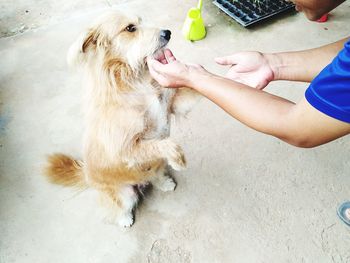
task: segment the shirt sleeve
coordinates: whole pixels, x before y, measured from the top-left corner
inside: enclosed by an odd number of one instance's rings
[[[313,107],[327,115],[344,122],[350,123],[350,40],[344,46],[344,47],[333,61],[325,68],[319,74],[311,83],[305,93],[305,96],[307,100]]]

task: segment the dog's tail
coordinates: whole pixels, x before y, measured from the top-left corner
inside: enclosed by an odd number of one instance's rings
[[[51,183],[57,184],[65,186],[73,186],[79,188],[83,188],[87,187],[86,180],[85,182],[83,171],[83,166],[82,162],[76,160],[66,155],[62,154],[55,154],[48,156],[48,163],[44,170],[44,174]]]

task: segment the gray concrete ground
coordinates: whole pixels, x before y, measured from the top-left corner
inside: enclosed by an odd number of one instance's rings
[[[80,193],[46,183],[40,172],[46,154],[59,151],[80,156],[82,125],[80,107],[81,89],[77,78],[68,71],[65,61],[67,48],[79,32],[94,17],[110,6],[117,6],[121,1],[53,1],[1,1],[1,31],[3,36],[15,35],[0,39],[1,118],[0,123],[0,263],[34,262],[38,263],[57,262],[73,263],[178,262],[350,262],[350,228],[339,221],[336,215],[336,208],[343,200],[350,199],[349,154],[350,138],[344,138],[315,149],[297,149],[283,143],[274,138],[257,133],[243,126],[205,99],[193,110],[188,119],[174,125],[173,135],[183,146],[187,154],[188,170],[174,175],[179,185],[174,193],[162,193],[154,191],[148,195],[136,213],[136,224],[130,229],[125,230],[103,222],[94,191],[85,191]],[[348,34],[350,2],[334,11],[327,24],[309,23],[301,14],[289,15],[249,30],[241,27],[220,13],[209,1],[205,1],[204,18],[208,27],[208,34],[205,40],[194,43],[187,42],[181,37],[180,30],[186,11],[195,1],[137,0],[122,4],[142,14],[156,24],[173,30],[171,47],[181,60],[200,63],[210,70],[222,74],[226,70],[212,63],[214,57],[242,50],[280,51],[310,48],[336,40]],[[278,82],[272,84],[267,90],[295,101],[302,97],[307,84]],[[24,25],[25,34],[16,29]]]

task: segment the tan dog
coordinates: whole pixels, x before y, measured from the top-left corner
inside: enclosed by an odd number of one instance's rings
[[[175,170],[185,169],[185,159],[181,148],[169,138],[170,132],[170,114],[187,114],[197,95],[186,89],[175,90],[161,87],[151,78],[144,60],[148,56],[155,56],[168,42],[170,38],[170,31],[145,26],[138,17],[127,15],[117,11],[111,11],[103,16],[73,44],[69,51],[68,58],[69,63],[81,69],[84,76],[83,87],[86,91],[85,106],[86,122],[83,153],[83,161],[77,161],[65,155],[57,154],[50,156],[45,173],[51,182],[69,186],[76,186],[93,187],[103,194],[109,201],[114,211],[118,213],[118,223],[125,227],[130,226],[134,223],[133,210],[138,200],[138,193],[134,186],[151,182],[162,191],[171,191],[175,189],[176,185],[173,179],[164,174],[167,163]]]

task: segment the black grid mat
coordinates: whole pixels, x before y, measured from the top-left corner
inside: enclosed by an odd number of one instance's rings
[[[216,0],[212,2],[224,12],[235,20],[243,26],[246,27],[258,22],[264,20],[281,13],[290,10],[294,8],[294,4],[290,2],[283,0]]]

